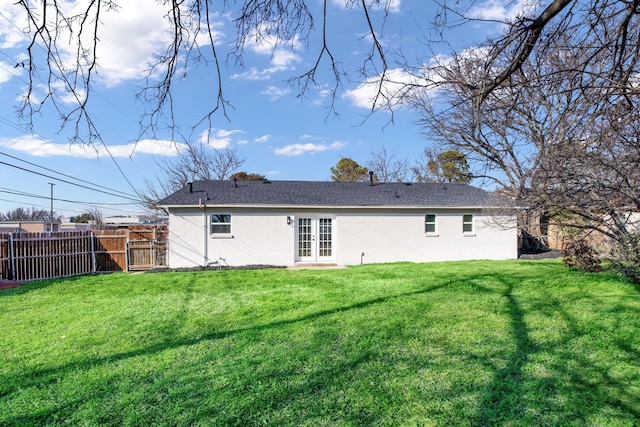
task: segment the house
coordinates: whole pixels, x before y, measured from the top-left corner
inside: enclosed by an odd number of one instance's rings
[[[56,233],[60,228],[61,222],[57,220],[52,222],[47,220],[25,220],[23,221],[0,221],[0,232],[4,233],[11,232],[15,233],[18,232],[39,233],[55,231]]]
[[[110,228],[126,228],[131,225],[163,224],[163,219],[154,216],[142,215],[134,215],[132,216],[118,216],[104,217],[102,221],[104,225]]]
[[[219,264],[232,266],[255,265],[292,266],[302,264],[348,265],[405,261],[414,262],[485,259],[517,259],[517,239],[515,213],[490,213],[488,209],[500,205],[491,193],[466,184],[450,183],[401,183],[274,181],[195,181],[157,203],[169,213],[168,264],[170,268],[205,266]]]

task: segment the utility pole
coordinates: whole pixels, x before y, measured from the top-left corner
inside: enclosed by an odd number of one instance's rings
[[[51,202],[50,211],[50,232],[53,232],[54,212],[53,207],[53,186],[56,184],[52,183],[49,183],[50,187],[50,204]]]

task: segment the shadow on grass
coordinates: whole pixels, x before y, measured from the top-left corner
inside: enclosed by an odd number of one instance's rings
[[[88,274],[86,275],[74,276],[66,278],[41,280],[23,283],[19,287],[4,289],[0,293],[0,298],[6,297],[26,294],[30,292],[48,288],[59,283],[64,280],[64,281],[71,282],[84,280]]]
[[[485,354],[466,354],[461,357],[484,366],[491,376],[487,383],[469,386],[477,401],[478,411],[468,419],[451,418],[470,425],[515,425],[584,424],[605,405],[640,419],[637,390],[610,372],[611,367],[570,344],[590,336],[589,328],[600,329],[600,325],[586,325],[569,312],[552,294],[527,300],[519,293],[521,281],[533,278],[530,272],[521,274],[441,275],[435,284],[411,291],[381,297],[311,313],[291,319],[279,320],[248,327],[216,331],[194,338],[182,338],[178,336],[188,319],[188,309],[193,296],[193,284],[187,286],[176,317],[164,340],[144,348],[94,359],[85,359],[53,368],[28,370],[10,379],[15,386],[42,388],[78,371],[87,371],[95,367],[141,356],[150,356],[166,351],[245,334],[257,334],[356,310],[381,305],[402,298],[417,298],[449,287],[464,287],[471,295],[494,295],[502,301],[501,309],[508,321],[509,345],[502,357],[503,363],[498,364]],[[184,416],[187,423],[217,420],[227,424],[294,424],[297,417],[302,417],[310,425],[315,418],[321,423],[368,425],[381,423],[386,402],[399,398],[378,384],[370,385],[375,391],[367,398],[374,401],[369,407],[341,393],[347,383],[359,381],[357,370],[367,363],[384,364],[390,369],[401,362],[409,367],[402,375],[416,375],[431,362],[426,354],[419,360],[390,360],[384,349],[363,345],[342,358],[337,358],[329,350],[320,364],[311,363],[313,356],[299,342],[292,356],[302,360],[284,361],[282,366],[240,365],[241,355],[227,368],[239,371],[229,373],[231,383],[223,383],[217,370],[208,370],[200,363],[177,363],[174,368],[149,381],[161,382],[152,395],[136,395],[134,405],[165,410],[170,395],[173,414],[163,414],[163,422],[181,424],[179,417]],[[527,317],[536,313],[562,317],[568,329],[553,341],[541,344],[535,338]],[[17,416],[7,420],[9,424],[21,424],[34,419],[43,420],[51,416],[65,419],[83,399],[71,399],[62,404],[30,414],[28,421]],[[612,343],[627,356],[628,366],[638,366],[640,354],[637,349],[618,337]],[[529,370],[532,363],[541,355],[553,356],[548,366],[549,375],[534,377]],[[100,389],[92,391],[92,396],[109,396],[117,391],[112,378],[106,377]],[[453,385],[448,392],[461,402],[469,389]],[[156,422],[149,411],[133,424],[151,424]],[[116,414],[131,411],[131,404],[113,403]],[[434,398],[431,390],[417,394],[425,399]],[[398,415],[398,424],[409,418],[407,413]],[[12,392],[0,386],[0,398]],[[322,342],[326,336],[319,332],[313,339]],[[441,362],[445,368],[460,367],[453,363]],[[460,348],[450,348],[450,356],[458,355]],[[91,421],[118,422],[97,417]],[[491,281],[496,286],[483,286],[484,281]],[[445,344],[434,342],[433,345],[446,349]],[[296,351],[306,354],[296,357]],[[377,404],[380,410],[371,410]],[[207,393],[215,394],[212,400]]]
[[[506,289],[503,295],[510,318],[511,333],[515,347],[514,351],[508,356],[508,361],[505,367],[496,370],[492,381],[487,387],[480,406],[481,410],[474,425],[487,425],[502,422],[521,420],[525,417],[527,405],[524,401],[526,396],[522,389],[522,384],[527,381],[523,375],[523,367],[527,364],[530,355],[539,350],[535,343],[529,338],[529,331],[525,319],[525,314],[513,294],[514,284],[512,280],[506,280]]]
[[[364,301],[350,305],[319,311],[292,319],[280,320],[260,325],[228,330],[211,332],[194,338],[168,339],[143,348],[99,358],[87,359],[52,368],[22,372],[19,377],[11,380],[23,387],[44,384],[42,378],[49,378],[49,382],[55,382],[59,376],[71,371],[89,369],[103,364],[116,362],[121,360],[135,357],[152,355],[167,350],[196,345],[202,342],[222,339],[249,332],[260,332],[318,319],[327,316],[380,304],[401,297],[408,297],[433,292],[448,286],[448,282],[423,289],[404,293],[396,294]],[[180,312],[172,329],[173,338],[177,334],[186,321],[189,301],[193,292],[187,284],[187,291]],[[10,391],[0,387],[0,397]]]
[[[518,297],[514,293],[518,283],[517,278],[505,276],[491,276],[496,280],[500,280],[505,288],[503,295],[509,315],[511,335],[514,348],[506,357],[506,366],[494,370],[492,381],[485,387],[477,416],[471,425],[586,425],[594,422],[589,417],[610,416],[610,420],[631,415],[636,421],[640,420],[640,398],[637,387],[631,384],[640,383],[640,373],[635,374],[636,382],[625,381],[611,375],[611,367],[602,360],[593,359],[579,349],[572,350],[572,343],[585,338],[602,327],[595,325],[585,325],[563,308],[563,304],[551,295],[536,303],[529,309],[523,309]],[[537,313],[560,316],[568,329],[560,339],[540,345],[532,337],[526,318]],[[624,341],[618,339],[613,341],[617,349],[626,355],[630,366],[640,366],[640,352]],[[554,360],[538,368],[549,372],[540,374],[533,366],[546,358]],[[616,408],[605,415],[603,407]],[[543,356],[534,361],[537,355]],[[486,366],[492,366],[487,360]]]

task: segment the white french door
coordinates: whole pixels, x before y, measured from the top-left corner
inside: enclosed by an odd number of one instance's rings
[[[296,261],[303,262],[328,262],[335,260],[334,235],[334,222],[332,218],[324,217],[297,217]]]

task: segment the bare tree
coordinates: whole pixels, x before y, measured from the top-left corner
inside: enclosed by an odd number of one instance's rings
[[[637,116],[638,102],[637,90],[610,87],[605,81],[604,72],[608,67],[606,54],[597,55],[588,47],[567,51],[568,38],[559,36],[545,50],[535,51],[510,79],[509,83],[493,89],[479,106],[474,94],[482,75],[483,58],[471,55],[454,59],[442,76],[450,82],[439,94],[441,101],[445,99],[448,107],[436,106],[427,94],[414,98],[416,106],[421,109],[425,131],[443,148],[454,149],[464,153],[473,169],[473,175],[515,200],[518,205],[528,207],[521,214],[519,225],[530,234],[540,234],[540,219],[544,216],[580,237],[590,233],[607,239],[626,257],[625,266],[639,257],[637,216],[640,209],[638,198],[638,133]],[[592,62],[589,75],[585,75],[583,67],[588,57]],[[556,74],[549,70],[565,70]]]
[[[368,170],[374,172],[375,177],[382,182],[406,182],[410,172],[409,163],[407,159],[399,158],[397,148],[391,149],[391,150],[384,147],[377,151],[371,152],[371,157],[367,162],[367,166]]]
[[[300,43],[316,54],[308,69],[290,78],[302,97],[311,89],[327,83],[332,88],[333,100],[348,74],[341,68],[341,59],[335,55],[331,34],[334,16],[328,13],[329,0],[324,0],[319,7],[304,1],[244,0],[235,4],[210,0],[184,2],[173,0],[158,3],[165,5],[172,34],[165,48],[148,70],[148,81],[137,96],[149,106],[142,121],[141,135],[147,132],[155,133],[163,123],[175,131],[173,90],[176,82],[187,76],[191,68],[200,65],[211,66],[214,76],[212,89],[216,95],[209,109],[198,120],[210,123],[212,115],[221,109],[225,115],[228,102],[223,87],[221,60],[228,52],[219,52],[221,46],[215,35],[214,13],[231,14],[237,28],[229,57],[244,65],[244,52],[249,43],[261,43],[275,50]],[[570,54],[577,49],[588,49],[590,53],[568,70],[555,65],[546,70],[547,74],[578,72],[578,78],[590,78],[596,71],[603,91],[634,91],[638,51],[635,41],[640,31],[640,18],[636,1],[604,0],[552,0],[541,4],[532,1],[531,6],[503,22],[503,36],[474,48],[483,52],[481,66],[474,71],[478,78],[469,86],[468,96],[474,97],[477,109],[493,91],[509,83],[515,75],[522,74],[533,56],[556,46],[559,37],[565,41],[564,50]],[[104,28],[101,24],[104,14],[119,12],[119,2],[115,0],[95,0],[77,8],[68,8],[65,2],[46,2],[18,0],[15,6],[23,9],[28,21],[22,27],[31,41],[26,48],[27,59],[19,64],[28,70],[28,89],[19,110],[30,123],[45,105],[53,105],[60,115],[63,126],[73,126],[76,141],[91,142],[100,138],[100,132],[88,112],[101,51],[100,36]],[[393,2],[364,2],[346,1],[346,7],[357,11],[368,34],[358,36],[360,43],[368,43],[355,74],[359,81],[375,87],[372,103],[374,108],[397,105],[397,96],[405,96],[418,87],[436,87],[443,83],[441,74],[432,70],[447,66],[446,61],[433,68],[433,58],[422,58],[408,63],[405,55],[381,41]],[[447,42],[448,31],[481,21],[496,22],[484,18],[463,2],[443,2],[435,16],[420,17],[425,27],[415,29],[422,34],[440,34],[440,39],[423,40],[435,56],[456,58],[468,51],[436,52],[436,43]],[[46,82],[47,94],[39,100],[34,94],[35,83],[41,75]],[[62,96],[69,93],[76,98],[76,107],[69,112],[62,105]],[[394,71],[400,67],[416,78],[398,80]],[[76,47],[72,60],[60,47],[64,45]],[[329,81],[319,77],[319,71],[328,68]],[[389,92],[389,85],[399,88]]]
[[[325,0],[319,8],[304,1],[289,1],[271,0],[263,1],[245,0],[236,4],[210,0],[194,1],[157,1],[166,7],[171,36],[164,52],[159,52],[147,71],[147,83],[136,96],[149,107],[141,121],[141,135],[147,133],[155,134],[161,126],[167,125],[172,132],[176,130],[173,90],[176,82],[186,77],[191,68],[203,65],[211,67],[214,75],[212,89],[216,95],[208,111],[195,120],[199,123],[208,122],[211,126],[211,116],[221,110],[226,117],[229,102],[224,94],[222,63],[224,56],[243,66],[245,49],[250,42],[268,46],[275,51],[279,48],[301,43],[315,50],[315,61],[306,71],[291,77],[290,84],[297,86],[302,95],[324,83],[317,77],[327,66],[330,71],[334,99],[345,75],[329,41],[327,8],[331,2]],[[26,13],[26,23],[18,23],[30,40],[26,48],[26,59],[17,65],[28,70],[28,89],[19,107],[20,114],[32,125],[35,117],[46,105],[51,105],[61,117],[62,127],[71,126],[74,132],[73,141],[91,143],[100,139],[100,132],[88,110],[92,95],[101,53],[100,36],[105,29],[102,24],[105,14],[118,12],[120,8],[118,0],[93,0],[70,7],[66,2],[50,2],[27,0],[17,0],[16,5]],[[361,19],[369,30],[370,49],[363,54],[363,70],[369,64],[376,64],[375,69],[385,74],[388,69],[385,52],[371,15],[374,11],[387,17],[391,4],[347,2],[347,8],[361,10]],[[219,53],[220,43],[216,38],[216,30],[213,18],[216,13],[232,16],[237,30],[230,51]],[[46,83],[46,95],[42,98],[35,96],[35,90],[42,75]],[[69,112],[61,99],[69,93],[75,98],[75,107]],[[310,41],[317,29],[322,35],[319,44],[311,46]],[[71,59],[62,46],[72,46],[75,51]]]
[[[196,180],[221,180],[230,178],[242,165],[244,161],[238,154],[235,148],[229,147],[222,149],[216,149],[203,142],[186,142],[177,158],[159,163],[160,175],[156,175],[156,182],[146,180],[146,191],[142,197],[144,206],[154,209],[157,201],[185,186],[189,182]]]
[[[615,262],[626,273],[640,283],[640,118],[638,101],[630,105],[627,99],[608,108],[590,130],[589,134],[579,141],[562,142],[552,147],[552,154],[546,158],[540,173],[542,179],[546,182],[545,203],[548,210],[553,213],[552,219],[559,223],[574,240],[597,241],[604,239],[608,242]]]
[[[60,215],[54,212],[53,218],[51,218],[51,211],[44,209],[36,209],[35,207],[27,208],[19,207],[4,213],[6,214],[0,214],[0,219],[8,221],[49,221],[51,220],[56,221],[60,220]]]
[[[83,214],[70,218],[70,222],[75,223],[86,223],[91,224],[91,228],[94,230],[101,230],[105,228],[104,223],[102,211],[97,207],[93,207],[86,210]]]

